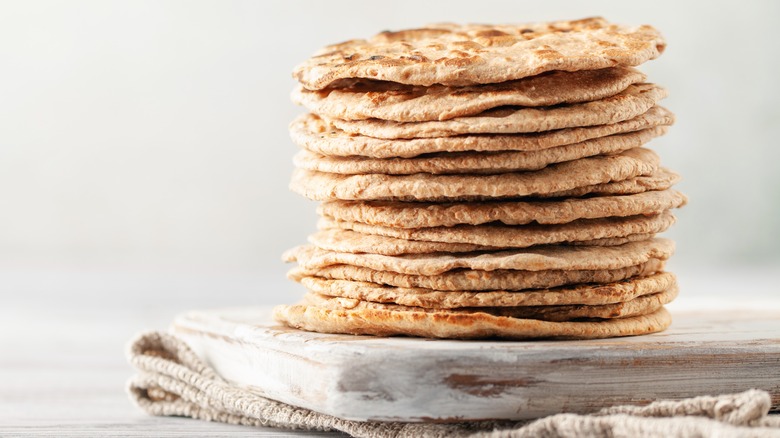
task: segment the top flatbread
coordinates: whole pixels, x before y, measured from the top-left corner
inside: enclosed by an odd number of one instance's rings
[[[579,20],[510,25],[479,25],[437,24],[423,28],[381,33],[367,40],[353,40],[324,47],[311,58],[295,68],[294,76],[305,88],[313,90],[323,89],[339,79],[354,78],[367,78],[416,85],[429,86],[435,84],[458,86],[501,82],[523,78],[554,70],[571,71],[600,69],[620,65],[635,66],[661,55],[666,45],[659,32],[650,26],[631,27],[612,24],[601,18],[587,18]]]
[[[342,88],[327,88],[323,90],[311,91],[299,86],[292,92],[292,100],[312,112],[332,119],[355,120],[374,118],[402,122],[446,120],[458,117],[475,115],[490,109],[502,106],[517,106],[534,107],[599,100],[622,92],[630,85],[642,82],[646,79],[644,74],[630,67],[616,67],[604,69],[572,72],[555,71],[510,82],[464,87],[450,87],[438,85],[427,87],[405,85],[392,82],[358,80],[342,84]]]

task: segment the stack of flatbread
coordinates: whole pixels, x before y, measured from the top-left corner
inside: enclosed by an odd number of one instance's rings
[[[679,176],[660,166],[658,155],[644,146],[666,132],[675,117],[658,103],[667,92],[633,67],[659,56],[666,45],[660,34],[650,26],[626,27],[597,19],[503,26],[445,24],[381,34],[326,47],[294,71],[299,84],[292,99],[311,111],[290,124],[292,139],[302,148],[295,157],[296,168],[291,185],[293,191],[319,202],[319,231],[309,237],[310,244],[289,250],[285,258],[298,264],[288,275],[310,290],[301,304],[276,307],[275,318],[290,326],[317,332],[450,338],[595,338],[653,333],[665,329],[672,321],[663,306],[677,296],[676,279],[663,268],[674,249],[673,242],[656,236],[675,223],[671,210],[686,204],[686,196],[672,189]]]

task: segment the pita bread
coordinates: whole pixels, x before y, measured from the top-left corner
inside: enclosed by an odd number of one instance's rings
[[[451,119],[456,117],[471,116],[499,106],[516,106],[533,107],[593,101],[599,100],[622,92],[630,85],[642,82],[646,79],[644,74],[632,68],[619,66],[611,68],[571,72],[555,71],[514,81],[466,87],[449,87],[438,85],[427,87],[405,85],[393,82],[358,80],[339,84],[339,88],[310,91],[299,85],[292,93],[292,100],[312,112],[328,118],[347,120],[359,120],[373,118],[401,122],[413,122]]]
[[[592,70],[622,65],[635,66],[661,55],[666,45],[660,33],[650,26],[631,27],[612,24],[601,18],[588,18],[580,20],[508,25],[482,25],[436,24],[423,28],[381,33],[367,40],[353,40],[324,47],[311,58],[295,68],[293,76],[307,89],[316,90],[330,86],[340,79],[363,78],[426,86],[441,84],[452,86],[504,82],[555,70],[567,71]]]
[[[322,230],[335,229],[349,230],[364,234],[416,241],[457,243],[478,245],[497,248],[523,248],[538,245],[545,245],[610,238],[623,237],[635,234],[659,233],[668,229],[676,220],[672,212],[666,211],[655,215],[641,215],[617,218],[583,219],[563,224],[547,225],[522,225],[518,226],[494,224],[478,225],[458,225],[451,227],[437,227],[413,229],[386,227],[355,222],[348,222],[321,218],[317,226]]]
[[[607,217],[622,217],[643,214],[655,214],[685,205],[688,197],[675,190],[668,189],[660,191],[652,191],[628,195],[606,196],[586,198],[575,198],[546,201],[503,201],[460,203],[419,203],[368,201],[330,201],[320,204],[317,211],[319,215],[341,221],[356,222],[387,227],[406,228],[449,227],[462,224],[471,225],[479,225],[491,223],[499,223],[507,225],[523,225],[531,223],[548,224],[558,224],[571,222],[580,219],[593,219]]]
[[[408,158],[430,153],[476,151],[490,152],[511,151],[534,151],[582,142],[612,135],[637,131],[662,126],[668,126],[674,124],[674,115],[668,110],[659,106],[655,106],[643,114],[630,120],[608,125],[574,128],[538,133],[506,135],[480,135],[441,137],[426,139],[381,139],[365,136],[350,135],[338,129],[323,119],[311,114],[303,114],[290,124],[290,134],[294,143],[309,151],[326,156],[363,156],[382,159],[395,157]]]
[[[551,194],[614,181],[620,181],[642,175],[649,175],[656,171],[658,164],[658,156],[648,149],[636,148],[615,155],[590,157],[568,162],[551,165],[539,171],[522,173],[511,173],[496,175],[433,175],[429,174],[395,175],[372,174],[354,175],[342,175],[295,169],[290,186],[291,190],[313,200],[417,200],[421,201],[511,198]]]
[[[443,254],[424,254],[397,256],[391,256],[372,254],[359,254],[325,251],[310,245],[300,246],[287,251],[283,256],[286,261],[297,261],[303,269],[314,270],[335,265],[349,265],[367,268],[378,271],[389,271],[403,274],[433,276],[457,269],[468,269],[485,271],[502,270],[542,271],[555,270],[607,270],[623,268],[638,265],[653,259],[666,260],[674,253],[674,242],[668,239],[654,238],[655,239],[632,242],[617,246],[554,246],[536,247],[487,253]]]
[[[555,322],[490,315],[484,312],[460,313],[444,310],[429,312],[415,309],[398,311],[383,309],[330,309],[307,304],[274,307],[274,318],[282,324],[313,332],[385,336],[413,336],[433,338],[470,339],[502,338],[519,340],[545,338],[568,339],[591,339],[639,335],[661,332],[671,324],[671,316],[663,307],[650,314],[625,318],[598,320]]]
[[[402,274],[386,271],[378,271],[358,266],[346,265],[332,265],[311,269],[296,267],[288,271],[288,278],[298,281],[305,277],[316,277],[335,280],[347,280],[380,284],[402,288],[420,288],[441,291],[473,291],[541,289],[583,283],[610,283],[636,276],[646,276],[662,271],[665,264],[663,260],[650,258],[647,262],[632,266],[608,270],[548,270],[536,271],[502,270],[485,271],[456,269],[433,276]]]
[[[562,146],[536,151],[492,152],[475,152],[445,153],[411,158],[400,158],[378,159],[357,156],[349,157],[329,157],[305,150],[299,151],[294,158],[295,166],[303,169],[329,173],[346,174],[363,174],[370,173],[403,175],[418,173],[441,174],[496,174],[512,172],[540,170],[548,165],[597,155],[618,153],[642,146],[652,139],[666,133],[667,127],[657,127],[634,132],[604,137],[575,144]]]
[[[636,277],[616,283],[598,284],[588,284],[518,292],[497,290],[476,292],[470,291],[440,291],[428,289],[395,287],[366,282],[324,279],[317,277],[304,277],[299,280],[309,291],[319,295],[345,298],[377,303],[383,303],[434,309],[447,309],[480,307],[556,306],[574,304],[592,306],[627,302],[638,297],[675,289],[677,285],[674,274],[666,272],[644,277]]]
[[[387,139],[425,138],[480,134],[511,134],[549,131],[568,128],[612,124],[631,119],[645,113],[659,101],[667,96],[667,91],[661,87],[653,84],[637,84],[630,86],[620,93],[597,101],[558,106],[535,108],[523,108],[507,107],[495,108],[473,116],[460,117],[442,121],[408,122],[403,123],[376,119],[354,120],[329,119],[330,123],[348,134],[354,134]]]
[[[400,238],[387,237],[379,235],[365,234],[344,229],[325,229],[310,235],[308,239],[310,243],[321,249],[337,252],[366,253],[389,255],[444,253],[456,253],[482,251],[496,251],[509,248],[459,243],[408,240]],[[654,237],[653,233],[640,233],[614,238],[604,238],[571,242],[567,244],[615,246],[633,241],[644,240]]]

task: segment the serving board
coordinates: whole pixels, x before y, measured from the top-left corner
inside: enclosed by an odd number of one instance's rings
[[[780,315],[777,311],[674,313],[673,327],[662,333],[644,336],[585,341],[461,341],[317,334],[291,329],[272,322],[270,308],[192,311],[177,318],[171,328],[226,379],[254,390],[269,398],[347,419],[401,421],[449,421],[487,419],[530,419],[562,412],[586,413],[617,404],[644,404],[656,399],[676,399],[700,395],[737,392],[752,388],[764,389],[772,394],[773,410],[780,406]]]

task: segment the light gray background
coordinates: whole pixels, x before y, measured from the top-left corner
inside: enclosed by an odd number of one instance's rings
[[[685,176],[679,187],[692,198],[669,235],[679,241],[674,266],[679,273],[780,266],[780,144],[779,46],[775,29],[780,17],[780,1],[685,2],[547,1],[208,1],[95,1],[8,1],[0,3],[0,267],[6,280],[13,279],[31,291],[57,290],[72,282],[98,296],[106,289],[118,291],[106,299],[122,302],[131,294],[153,291],[157,298],[182,303],[257,303],[285,301],[294,287],[285,282],[280,252],[303,241],[315,224],[315,204],[287,191],[294,145],[287,139],[287,123],[301,111],[289,102],[292,68],[324,44],[437,21],[478,22],[516,22],[601,15],[619,23],[655,25],[667,37],[668,49],[662,57],[643,66],[651,80],[668,87],[672,96],[664,102],[679,118],[669,135],[652,143],[665,164]],[[115,272],[125,281],[102,277]],[[26,275],[43,270],[57,275]],[[144,287],[127,286],[140,278]]]

